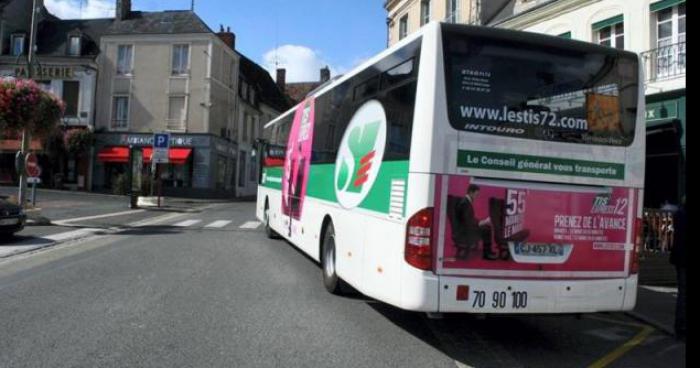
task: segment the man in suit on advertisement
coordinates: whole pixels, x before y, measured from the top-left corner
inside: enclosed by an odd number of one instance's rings
[[[489,218],[479,221],[475,215],[474,204],[479,195],[480,189],[477,185],[471,184],[468,188],[466,195],[455,203],[453,214],[454,218],[452,222],[452,239],[456,247],[458,248],[457,259],[467,259],[470,250],[478,248],[480,240],[483,246],[483,258],[490,260],[494,260],[499,257],[492,252],[491,246],[492,242],[492,228]]]

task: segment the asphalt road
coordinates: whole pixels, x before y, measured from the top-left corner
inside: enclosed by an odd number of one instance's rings
[[[341,367],[588,367],[680,367],[685,365],[685,345],[622,314],[598,314],[577,318],[573,316],[510,316],[481,319],[467,315],[452,315],[440,320],[431,320],[421,313],[405,312],[355,293],[341,298],[324,292],[319,266],[284,241],[266,239],[260,227],[252,229],[254,219],[252,203],[217,204],[202,211],[154,214],[150,225],[124,227],[118,231],[60,245],[38,252],[0,260],[0,367]]]

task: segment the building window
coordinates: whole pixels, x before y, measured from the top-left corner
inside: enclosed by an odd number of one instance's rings
[[[248,141],[248,114],[244,112],[243,115],[243,125],[241,131],[241,136],[242,134],[241,141],[241,142],[245,142]]]
[[[623,16],[621,15],[598,22],[593,25],[593,30],[597,37],[597,42],[602,45],[615,48],[622,49],[624,48],[624,25]]]
[[[78,117],[79,96],[80,84],[78,81],[63,81],[63,89],[62,98],[65,104],[65,117]]]
[[[240,187],[244,187],[245,185],[245,179],[247,155],[246,151],[242,151],[240,152],[239,161],[238,186]]]
[[[24,54],[25,46],[25,39],[26,39],[25,35],[12,35],[11,38],[11,55],[14,56],[19,56]]]
[[[421,3],[421,9],[420,7],[421,15],[421,26],[427,24],[430,20],[430,15],[431,17],[430,10],[430,0],[422,0]]]
[[[180,45],[173,45],[172,64],[172,75],[185,75],[189,74],[189,45],[185,44]]]
[[[257,179],[257,162],[256,157],[251,157],[249,168],[249,181],[254,183]]]
[[[115,96],[113,100],[112,124],[112,128],[117,129],[124,129],[128,128],[129,102],[129,97],[125,96]]]
[[[247,101],[248,97],[248,86],[246,82],[245,81],[241,81],[241,87],[240,85],[241,91],[241,97],[245,100]]]
[[[558,35],[558,37],[564,38],[566,39],[570,39],[572,38],[572,34],[569,30],[569,32],[566,32]]]
[[[81,37],[79,36],[70,36],[69,39],[69,49],[68,51],[69,55],[74,56],[80,56],[81,54]]]
[[[400,20],[399,27],[399,38],[400,40],[406,37],[408,33],[408,15],[404,15]]]
[[[684,2],[677,5],[667,7],[656,11],[656,49],[656,77],[663,77],[685,73],[686,63],[686,5]]]
[[[184,124],[186,113],[186,96],[170,96],[169,98],[168,121],[167,128],[171,130],[181,130],[185,128]]]
[[[458,22],[459,8],[458,3],[459,5],[459,0],[446,0],[446,11],[447,13],[446,22],[451,23],[456,23]]]
[[[117,75],[132,75],[133,51],[133,45],[118,45],[117,62]]]

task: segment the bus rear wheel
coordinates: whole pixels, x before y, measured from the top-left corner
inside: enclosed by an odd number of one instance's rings
[[[336,258],[335,235],[332,223],[329,223],[324,234],[323,238],[321,259],[323,280],[326,290],[331,293],[337,295],[342,294],[341,287],[341,281],[337,275],[336,270]]]

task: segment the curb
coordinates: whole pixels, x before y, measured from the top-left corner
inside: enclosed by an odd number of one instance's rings
[[[675,336],[675,332],[674,332],[673,328],[670,328],[664,324],[657,321],[653,319],[638,313],[634,312],[626,312],[624,313],[632,318],[644,323],[650,325],[658,330],[663,332],[671,336]]]

